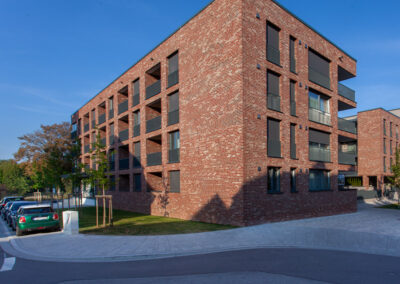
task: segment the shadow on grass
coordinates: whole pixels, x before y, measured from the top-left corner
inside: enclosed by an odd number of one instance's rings
[[[400,210],[400,205],[398,204],[389,204],[381,206],[378,208],[389,209],[393,209]]]

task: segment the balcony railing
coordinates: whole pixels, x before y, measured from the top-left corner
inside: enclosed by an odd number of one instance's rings
[[[140,135],[140,124],[136,125],[134,125],[133,130],[133,137],[141,136]]]
[[[168,155],[169,153],[168,157],[169,163],[179,163],[180,161],[180,153],[179,149],[171,149],[173,150],[169,150]]]
[[[114,135],[110,135],[109,138],[109,144],[112,145],[115,143],[115,139],[114,138],[115,136]]]
[[[147,166],[151,166],[160,165],[162,164],[162,156],[161,152],[154,152],[156,153],[147,154]]]
[[[342,84],[338,83],[338,91],[339,95],[340,95],[350,100],[355,102],[355,91],[346,86]]]
[[[175,110],[177,111],[172,111],[168,113],[168,125],[172,125],[178,123],[179,123],[179,110]]]
[[[267,45],[267,60],[275,64],[280,65],[280,51],[274,47],[270,45]]]
[[[146,133],[148,133],[156,130],[161,129],[161,116],[157,116],[159,117],[156,117],[147,121],[146,122]]]
[[[328,113],[323,112],[319,110],[313,108],[309,108],[309,120],[312,121],[323,124],[327,125],[331,125],[331,115]]]
[[[129,129],[126,129],[119,132],[119,142],[121,142],[125,141],[129,139]]]
[[[110,171],[114,171],[115,169],[115,161],[109,161],[109,167]]]
[[[176,71],[171,73],[168,75],[168,88],[178,83],[179,81],[179,73],[180,72]]]
[[[271,109],[276,111],[280,111],[280,96],[275,94],[269,93],[267,95],[267,105],[268,109]]]
[[[84,132],[88,132],[89,130],[89,126],[90,128],[89,123],[88,123],[84,125]]]
[[[121,114],[127,111],[128,109],[128,100],[126,100],[122,102],[118,105],[118,114]]]
[[[160,93],[161,91],[161,80],[159,80],[154,83],[146,88],[146,99],[148,99]]]
[[[290,113],[292,116],[296,116],[296,102],[294,101],[290,101]]]
[[[119,170],[128,170],[129,168],[129,158],[124,158],[126,159],[120,159],[119,162]]]
[[[94,129],[96,126],[96,122],[97,121],[93,120],[92,119],[91,124],[92,129]]]
[[[281,142],[278,140],[270,140],[270,138],[267,142],[267,153],[269,157],[281,157]]]
[[[291,57],[290,60],[290,71],[294,73],[296,73],[296,61],[294,57]]]
[[[98,123],[99,125],[105,122],[106,121],[106,117],[105,113],[100,115],[99,115],[98,119]]]
[[[330,89],[330,78],[323,74],[322,74],[310,67],[309,68],[309,81],[310,81],[328,89]]]
[[[140,168],[141,166],[141,160],[140,156],[134,156],[133,159],[133,167],[136,168]]]
[[[339,164],[354,165],[356,165],[356,153],[354,152],[345,152],[339,151],[338,160]]]
[[[331,153],[330,149],[322,148],[309,145],[309,160],[312,161],[327,162],[331,162]]]
[[[108,118],[111,119],[114,117],[114,109],[110,109],[108,113]]]
[[[291,159],[297,159],[296,150],[296,144],[292,143],[290,145],[290,155]]]
[[[353,121],[346,120],[341,118],[338,118],[338,129],[344,131],[355,134],[357,134],[357,127],[355,122]]]
[[[133,107],[136,106],[140,103],[140,95],[138,94],[134,94],[133,97],[133,103],[132,105]]]
[[[85,154],[90,152],[90,145],[85,145],[84,148],[84,152]]]

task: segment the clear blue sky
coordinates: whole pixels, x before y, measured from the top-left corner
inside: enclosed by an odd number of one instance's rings
[[[69,121],[71,114],[153,48],[203,7],[211,0],[154,0],[150,1],[110,0],[58,0],[19,0],[17,1],[0,1],[0,94],[2,105],[0,113],[0,159],[10,159],[19,146],[18,136],[31,132],[39,128],[41,124],[50,124],[63,121]],[[358,111],[378,107],[391,109],[400,107],[399,91],[397,85],[400,79],[400,27],[398,19],[400,1],[386,0],[337,0],[333,1],[309,0],[279,0],[283,5],[358,60],[358,77],[345,83],[357,91]],[[349,115],[356,112],[352,110],[342,114]]]

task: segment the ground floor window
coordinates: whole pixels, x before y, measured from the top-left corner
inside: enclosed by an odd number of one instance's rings
[[[293,193],[297,192],[297,179],[296,174],[297,176],[296,169],[294,168],[291,169],[290,178],[290,184],[291,192]]]
[[[269,167],[268,170],[268,193],[275,193],[280,192],[280,168],[276,167]]]
[[[321,191],[330,190],[330,175],[329,171],[325,170],[319,170],[311,169],[309,172],[309,190],[312,191]]]

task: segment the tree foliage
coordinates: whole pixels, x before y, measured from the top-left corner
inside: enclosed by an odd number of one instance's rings
[[[391,168],[393,175],[392,177],[389,177],[389,180],[391,184],[395,189],[397,192],[399,199],[399,204],[400,202],[400,148],[397,148],[395,154],[395,162],[392,166],[391,164]]]
[[[4,161],[0,164],[1,182],[6,188],[8,192],[18,194],[22,194],[26,193],[29,189],[29,180],[27,175],[26,175],[24,166],[18,164],[12,160]]]

